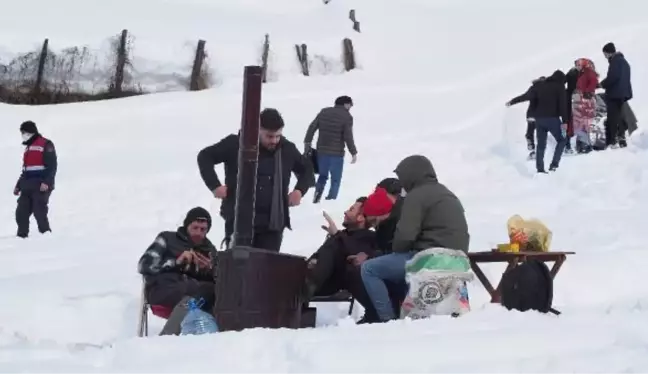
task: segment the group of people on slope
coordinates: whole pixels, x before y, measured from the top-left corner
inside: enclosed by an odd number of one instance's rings
[[[371,194],[356,199],[345,213],[341,230],[327,214],[326,239],[308,260],[308,276],[304,281],[305,299],[309,300],[312,296],[332,294],[342,289],[348,290],[367,310],[362,322],[382,322],[398,317],[398,310],[407,290],[405,283],[405,262],[419,251],[433,246],[468,252],[469,236],[464,210],[458,198],[439,181],[430,160],[420,154],[403,159],[395,169],[396,178],[388,178],[380,182]],[[301,154],[295,145],[281,134],[285,124],[277,109],[268,108],[261,111],[253,247],[280,252],[285,227],[290,229],[290,208],[298,205],[311,187],[321,194],[324,188],[315,184],[314,167],[307,152]],[[140,258],[138,268],[145,281],[145,293],[149,303],[172,308],[187,296],[204,297],[204,310],[211,310],[214,292],[212,270],[218,261],[218,251],[206,236],[212,225],[212,218],[205,209],[198,207],[188,212],[183,226],[174,231],[161,232]],[[226,246],[233,231],[234,206],[237,184],[239,135],[233,133],[215,144],[201,150],[198,155],[199,170],[205,184],[215,197],[222,200],[220,214],[224,221]],[[318,142],[318,156],[334,153],[341,158],[339,148],[324,147],[336,141],[351,147],[350,123],[339,120],[346,118],[340,110],[348,110],[352,104],[346,97],[338,98],[336,111],[322,110],[310,127],[306,139],[308,145],[313,129],[326,132],[325,138],[331,142]],[[225,179],[223,184],[214,170],[216,164],[224,164]],[[326,128],[327,123],[337,124],[337,133]],[[291,173],[296,175],[296,183],[290,187]],[[335,198],[337,193],[333,186],[330,198]]]
[[[576,136],[576,152],[581,154],[588,153],[593,149],[590,133],[597,109],[596,88],[605,89],[604,99],[607,110],[607,118],[605,122],[605,148],[627,147],[626,135],[629,126],[623,118],[622,112],[628,101],[633,97],[630,66],[622,53],[617,51],[614,43],[607,43],[603,48],[603,53],[609,64],[606,78],[600,81],[593,62],[585,57],[575,60],[574,65],[566,74],[558,69],[549,77],[540,77],[532,81],[532,84],[526,92],[508,101],[505,105],[509,106],[524,102],[530,102],[526,113],[527,127],[525,135],[530,156],[535,158],[537,172],[546,173],[544,165],[544,156],[549,132],[554,137],[557,143],[549,170],[554,171],[558,168],[563,152],[572,153],[571,137]],[[534,132],[537,137],[537,146],[534,142]]]

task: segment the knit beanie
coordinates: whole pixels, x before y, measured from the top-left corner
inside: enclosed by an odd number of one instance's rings
[[[205,220],[208,224],[208,230],[211,228],[212,222],[211,216],[207,210],[201,207],[196,207],[190,210],[189,210],[183,223],[184,227],[187,228],[191,223],[200,220]]]
[[[32,121],[26,121],[21,124],[20,129],[21,132],[26,133],[33,134],[37,134],[38,130],[36,124]]]
[[[373,217],[382,216],[390,213],[394,204],[389,197],[387,191],[381,187],[377,187],[373,193],[368,196],[363,206],[363,211],[365,216]]]
[[[606,44],[605,44],[602,50],[604,52],[602,53],[606,53],[611,54],[616,53],[616,48],[614,44],[615,43],[610,42]]]
[[[384,179],[378,183],[377,187],[384,188],[388,194],[395,195],[400,195],[402,191],[402,185],[400,181],[396,178],[391,177],[393,178],[386,178]]]

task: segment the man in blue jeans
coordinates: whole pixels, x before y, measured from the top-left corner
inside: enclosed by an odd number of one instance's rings
[[[435,171],[429,159],[421,155],[414,155],[403,159],[394,170],[407,194],[404,199],[400,217],[397,225],[392,244],[391,253],[368,260],[362,264],[361,274],[364,285],[382,323],[398,317],[393,310],[385,282],[399,283],[405,280],[405,264],[419,251],[435,247],[459,250],[467,252],[469,245],[469,236],[467,223],[463,207],[458,198],[446,187],[438,181]],[[385,189],[377,188],[375,192],[368,197],[364,207],[365,216],[386,214],[386,209],[375,209],[373,205],[383,205],[373,200],[385,201]]]
[[[558,117],[554,118],[536,118],[537,147],[536,156],[536,168],[539,173],[546,173],[544,166],[544,156],[547,144],[548,132],[552,135],[557,142],[549,170],[554,172],[558,167],[567,142],[566,132],[567,128],[566,124],[563,125]]]
[[[353,104],[352,99],[346,95],[336,98],[334,106],[322,109],[310,125],[306,133],[304,141],[306,154],[311,150],[311,145],[315,132],[319,131],[317,146],[317,164],[319,176],[316,183],[315,193],[313,203],[319,203],[330,174],[331,184],[325,200],[335,200],[338,195],[342,178],[345,152],[345,145],[352,156],[351,164],[357,161],[357,151],[354,140],[353,131],[353,118],[349,111]]]

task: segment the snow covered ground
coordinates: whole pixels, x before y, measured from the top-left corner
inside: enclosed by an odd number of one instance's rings
[[[175,46],[202,36],[221,60],[217,66],[225,78],[218,88],[197,93],[173,92],[107,102],[37,107],[0,106],[0,174],[5,193],[0,195],[0,296],[0,372],[110,372],[125,371],[172,372],[647,372],[648,300],[644,275],[646,233],[644,215],[648,208],[648,134],[637,132],[626,149],[565,158],[558,172],[538,179],[524,156],[524,105],[507,109],[503,102],[526,89],[532,78],[569,67],[576,57],[592,57],[603,76],[608,65],[601,55],[601,45],[613,40],[632,65],[635,98],[631,104],[640,120],[646,116],[648,71],[646,4],[634,1],[548,1],[529,3],[510,0],[399,0],[333,0],[325,7],[320,0],[179,1],[130,0],[126,14],[113,10],[127,1],[99,2],[61,0],[55,7],[42,0],[14,2],[0,13],[2,49],[19,52],[49,37],[53,43],[88,43],[127,28],[139,36],[137,47],[142,60],[183,64]],[[236,130],[240,122],[241,74],[244,65],[257,63],[256,49],[266,31],[286,48],[275,50],[276,81],[264,86],[263,107],[277,107],[286,118],[286,136],[300,145],[305,129],[318,110],[343,93],[353,96],[359,163],[347,164],[340,199],[313,207],[309,193],[301,207],[293,208],[294,230],[286,234],[284,251],[308,256],[321,243],[321,208],[338,218],[351,200],[370,191],[405,156],[418,152],[431,157],[441,180],[460,196],[468,213],[473,251],[486,250],[506,239],[506,221],[512,214],[540,218],[554,231],[553,248],[579,252],[565,263],[555,282],[555,306],[564,313],[559,317],[511,312],[488,303],[489,297],[478,282],[469,286],[473,312],[459,319],[440,318],[357,327],[345,314],[346,305],[322,305],[316,329],[293,331],[256,330],[197,337],[135,337],[141,279],[136,272],[136,261],[158,231],[176,228],[189,208],[201,204],[217,215],[218,205],[201,182],[195,160],[197,150]],[[52,235],[15,240],[13,184],[20,171],[21,149],[18,125],[29,118],[58,146],[60,168],[51,206]],[[334,57],[342,36],[353,36],[362,69],[349,73],[305,78],[298,74],[291,47],[296,42],[320,43],[323,52]],[[347,9],[356,8],[363,34],[351,34]],[[484,270],[495,282],[504,266],[488,265]],[[25,21],[37,6],[50,7],[33,21]],[[222,232],[219,218],[210,237],[219,243]],[[162,322],[153,318],[150,332],[157,333]]]

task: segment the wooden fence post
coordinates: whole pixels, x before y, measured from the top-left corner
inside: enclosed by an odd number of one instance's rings
[[[351,40],[348,38],[343,39],[343,51],[345,70],[348,71],[355,69],[356,65],[353,45]]]
[[[307,45],[305,44],[301,44],[301,46],[300,46],[296,44],[295,47],[297,55],[299,61],[301,66],[302,74],[305,76],[309,76],[308,56],[307,49]]]
[[[127,43],[128,32],[125,28],[121,33],[120,43],[118,49],[117,58],[117,62],[115,76],[114,86],[113,88],[115,93],[121,93],[124,79],[124,72],[127,59],[126,43]]]
[[[353,9],[351,9],[349,13],[349,18],[353,23],[353,28],[356,32],[360,32],[360,24],[356,19],[355,10]]]
[[[40,54],[38,67],[36,80],[33,91],[33,96],[36,97],[41,93],[42,84],[44,73],[45,65],[48,53],[48,46],[49,40],[45,39],[43,43],[42,49]]]
[[[267,81],[267,70],[268,66],[269,48],[269,34],[265,34],[265,38],[263,47],[262,60],[262,83],[266,83]]]
[[[196,50],[195,58],[192,70],[191,78],[190,83],[190,91],[196,91],[207,87],[200,87],[206,84],[200,84],[200,78],[202,66],[205,58],[205,48],[206,40],[199,40]]]

